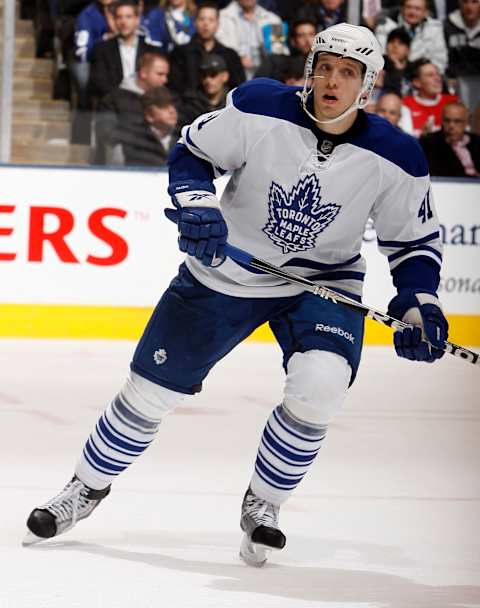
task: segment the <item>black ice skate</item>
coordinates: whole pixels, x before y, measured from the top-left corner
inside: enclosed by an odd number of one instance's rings
[[[89,516],[98,505],[110,492],[110,486],[102,490],[94,490],[89,488],[74,476],[59,494],[44,504],[34,509],[29,516],[27,522],[28,531],[22,545],[31,545],[59,535],[74,527],[77,522]]]
[[[248,488],[242,503],[240,527],[245,532],[240,549],[240,557],[249,565],[257,567],[261,567],[266,563],[268,555],[271,549],[280,550],[286,545],[286,537],[281,531],[278,526],[279,512],[279,508],[271,503],[258,497]]]

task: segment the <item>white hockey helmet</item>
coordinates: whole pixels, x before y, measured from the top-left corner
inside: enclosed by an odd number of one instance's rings
[[[342,23],[330,27],[319,33],[315,37],[305,65],[305,81],[303,90],[300,94],[302,105],[306,113],[315,121],[321,123],[331,123],[339,121],[355,110],[365,107],[373,90],[377,78],[384,65],[384,61],[381,47],[374,35],[368,28],[346,23]],[[354,59],[364,64],[366,68],[361,88],[357,97],[353,104],[339,116],[331,120],[320,121],[311,114],[307,107],[308,96],[313,90],[309,83],[314,71],[316,57],[321,52],[326,52]]]

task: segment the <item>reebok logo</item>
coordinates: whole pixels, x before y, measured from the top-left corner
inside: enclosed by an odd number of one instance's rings
[[[319,331],[327,333],[330,333],[338,335],[344,338],[353,344],[355,344],[355,337],[350,333],[346,331],[339,327],[333,327],[329,325],[326,325],[322,323],[317,323],[315,326],[315,331]]]

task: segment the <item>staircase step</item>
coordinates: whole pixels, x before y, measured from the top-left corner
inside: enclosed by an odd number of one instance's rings
[[[14,46],[14,56],[24,58],[35,58],[35,42],[33,38],[28,36],[23,37],[17,37],[16,35]],[[3,38],[4,37],[0,36],[0,59],[3,54]]]
[[[20,45],[26,43],[34,42],[34,36],[33,32],[24,33],[15,31],[15,44]],[[0,20],[0,49],[2,49],[3,43],[3,26]]]
[[[11,163],[33,163],[65,165],[71,164],[84,165],[88,165],[90,157],[90,150],[89,146],[77,145],[58,145],[45,143],[35,144],[18,144],[13,142],[12,146]]]
[[[40,78],[30,79],[26,78],[20,79],[15,78],[13,84],[13,92],[15,100],[25,99],[48,100],[52,98],[52,83],[50,78]]]
[[[52,139],[62,139],[69,140],[70,137],[71,125],[69,121],[57,121],[53,122],[43,121],[25,121],[23,120],[18,122],[14,121],[12,130],[14,142],[23,144],[34,143],[38,143],[43,140],[47,142]]]
[[[11,162],[18,163],[57,165],[66,165],[71,164],[88,165],[90,157],[90,146],[70,145],[69,140],[71,128],[70,117],[70,107],[68,102],[52,100],[53,60],[35,58],[35,44],[33,24],[31,20],[17,20],[15,26],[15,47],[13,91],[14,96]],[[3,33],[0,27],[0,56],[2,51],[2,41]],[[6,0],[0,0],[0,25],[1,23],[1,8]]]
[[[13,109],[13,115],[16,122],[23,120],[30,121],[34,120],[57,121],[66,121],[70,120],[70,112],[68,102],[49,100],[22,100],[24,99],[15,102]]]
[[[33,20],[23,20],[17,19],[15,23],[15,31],[16,35],[29,35],[33,38],[34,31],[33,24]]]
[[[15,57],[22,58],[35,58],[35,42],[33,38],[21,38],[15,41]]]
[[[21,58],[16,57],[14,61],[14,73],[16,77],[23,77],[27,78],[32,77],[51,77],[53,70],[53,63],[51,59]]]

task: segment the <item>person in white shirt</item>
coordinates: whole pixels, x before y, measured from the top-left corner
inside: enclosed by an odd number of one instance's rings
[[[266,52],[264,42],[264,28],[269,25],[283,27],[280,17],[258,5],[256,0],[233,0],[228,6],[220,11],[220,22],[216,37],[224,45],[234,49],[240,56],[246,75],[247,79],[251,79],[260,65],[263,57]],[[285,45],[285,54],[289,54]]]
[[[402,0],[401,4],[400,13],[396,21],[389,17],[382,19],[375,29],[375,34],[385,52],[388,34],[396,28],[404,28],[410,36],[411,42],[409,57],[410,62],[423,58],[428,58],[436,65],[443,75],[447,66],[448,55],[442,22],[429,16],[427,0]]]

